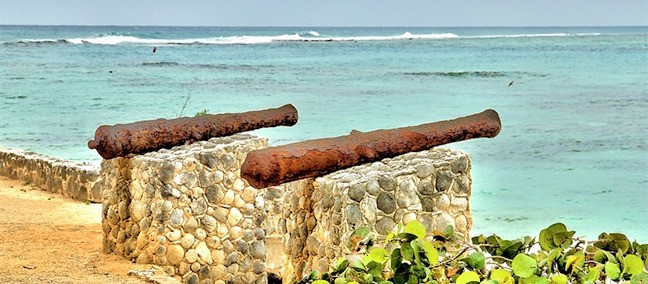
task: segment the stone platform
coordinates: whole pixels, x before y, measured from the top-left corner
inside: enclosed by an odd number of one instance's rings
[[[267,147],[267,140],[244,133],[126,158],[103,161],[101,178],[103,211],[104,252],[123,256],[139,263],[151,263],[162,267],[168,274],[185,283],[267,283],[268,272],[281,275],[285,283],[290,283],[315,269],[326,271],[335,258],[349,254],[344,247],[348,236],[359,226],[367,226],[381,239],[397,225],[416,219],[424,223],[428,230],[442,230],[451,225],[464,242],[468,242],[472,221],[469,203],[471,189],[470,160],[465,152],[440,148],[407,154],[373,163],[356,166],[320,177],[301,180],[263,189],[255,189],[240,177],[240,166],[251,150]]]

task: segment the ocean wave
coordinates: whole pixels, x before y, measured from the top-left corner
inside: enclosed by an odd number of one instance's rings
[[[455,34],[451,33],[418,34],[413,34],[409,32],[406,32],[400,35],[388,36],[359,36],[337,37],[325,37],[307,38],[301,37],[293,39],[288,39],[294,41],[317,42],[337,42],[352,41],[356,42],[361,41],[382,41],[405,40],[411,40],[415,39],[424,40],[455,38],[459,38],[459,36]],[[284,41],[286,40],[278,39],[278,41]]]
[[[22,39],[24,40],[20,40],[12,42],[4,42],[3,45],[44,45],[65,44],[70,44],[72,43],[65,39]]]
[[[116,33],[99,34],[94,36],[63,39],[24,39],[13,42],[5,42],[4,45],[21,44],[25,45],[40,44],[66,44],[123,45],[146,45],[150,46],[165,45],[209,45],[242,44],[266,44],[276,42],[339,42],[386,41],[411,40],[428,40],[462,38],[514,38],[539,37],[595,36],[602,35],[599,33],[551,33],[484,35],[474,36],[462,36],[452,33],[441,33],[415,34],[408,32],[396,35],[369,35],[347,36],[323,36],[315,30],[286,34],[262,36],[249,36],[245,35],[237,36],[211,37],[176,39],[152,38],[145,35],[124,35]]]
[[[129,35],[105,34],[83,38],[55,39],[26,39],[14,42],[5,42],[4,44],[67,44],[122,45],[126,44],[137,45],[208,45],[231,44],[266,44],[276,42],[309,42],[376,41],[405,40],[418,39],[432,39],[455,38],[460,36],[451,33],[431,34],[414,34],[407,32],[400,35],[388,36],[342,36],[322,37],[317,31],[308,31],[298,33],[269,36],[245,36],[247,35],[238,36],[173,39],[147,38]]]
[[[581,36],[600,36],[602,33],[535,33],[533,34],[524,34],[494,35],[473,36],[472,38],[523,38],[544,37],[558,37]]]
[[[304,32],[300,32],[299,35],[301,37],[319,37],[321,36],[320,33],[310,30],[312,31]]]

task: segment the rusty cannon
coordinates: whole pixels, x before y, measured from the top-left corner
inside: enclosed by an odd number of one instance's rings
[[[253,187],[260,188],[277,185],[295,180],[323,175],[356,165],[393,157],[407,153],[425,150],[448,143],[482,137],[494,137],[500,132],[501,124],[498,113],[491,108],[480,113],[449,120],[394,129],[366,132],[352,131],[349,135],[331,138],[316,139],[251,151],[242,166],[240,175],[250,183]]]
[[[125,156],[129,154],[139,154],[208,139],[214,137],[221,137],[266,127],[285,126],[291,126],[297,123],[298,117],[298,112],[290,103],[278,108],[253,111],[241,113],[227,113],[194,117],[185,117],[173,119],[160,119],[136,122],[127,124],[103,125],[97,128],[94,139],[88,142],[88,147],[95,150],[105,159]]]

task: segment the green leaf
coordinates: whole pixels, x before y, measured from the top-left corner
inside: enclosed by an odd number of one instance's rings
[[[583,251],[579,251],[574,254],[567,257],[566,260],[565,269],[568,270],[570,269],[570,266],[573,266],[572,269],[577,268],[581,268],[584,264],[585,257]]]
[[[505,257],[510,259],[515,257],[519,252],[520,254],[520,249],[523,245],[523,243],[519,241],[514,242],[510,241],[505,241],[503,242],[502,243],[502,253],[501,255]]]
[[[553,241],[553,233],[549,231],[547,230],[549,229],[542,229],[540,233],[538,238],[541,249],[545,251],[549,251],[555,248],[557,248],[556,247]]]
[[[600,249],[597,249],[594,253],[591,259],[599,263],[605,263],[605,262],[607,259],[607,257],[604,250]]]
[[[335,267],[335,272],[340,273],[344,271],[348,266],[349,265],[349,261],[345,259],[340,257],[339,259],[338,257]]]
[[[378,247],[374,247],[369,250],[365,257],[369,261],[364,261],[368,264],[371,260],[372,261],[382,264],[389,260],[389,253],[383,248]]]
[[[414,251],[410,243],[408,242],[404,242],[401,246],[401,254],[404,260],[411,261],[409,262],[414,261]]]
[[[619,267],[617,264],[610,261],[609,261],[605,263],[605,267],[604,270],[608,278],[609,278],[612,280],[618,280],[620,276],[620,272],[621,272]]]
[[[459,284],[466,284],[472,282],[478,282],[480,281],[480,277],[479,276],[476,272],[472,271],[465,271],[457,278],[456,283]]]
[[[423,282],[425,282],[429,281],[432,277],[432,272],[429,267],[424,267],[424,272],[425,276],[423,280]]]
[[[611,237],[612,241],[616,248],[616,251],[621,250],[623,254],[624,253],[627,253],[630,248],[631,248],[631,244],[629,240],[624,234],[618,233],[610,233],[609,236]]]
[[[365,266],[363,262],[359,260],[354,260],[356,261],[351,262],[350,267],[355,270],[364,271],[366,267]]]
[[[395,237],[402,239],[407,242],[414,240],[418,238],[418,236],[410,233],[402,232],[404,233],[400,233]]]
[[[434,265],[438,263],[439,254],[437,250],[432,243],[427,240],[423,240],[422,243],[423,248],[425,252],[425,254],[428,260],[430,265]]]
[[[466,263],[471,270],[479,270],[483,268],[485,264],[485,256],[480,252],[475,252],[470,255],[462,260],[462,261]]]
[[[633,248],[635,252],[635,254],[641,257],[642,259],[647,260],[648,258],[648,244],[640,244],[635,241],[634,243],[633,241]]]
[[[514,279],[510,273],[509,271],[502,269],[493,269],[490,274],[490,278],[499,282],[499,284],[514,284]]]
[[[562,274],[559,273],[551,277],[551,283],[554,284],[567,284],[568,282],[568,278],[566,275]]]
[[[554,262],[558,257],[562,251],[561,249],[555,249],[551,251],[547,257],[546,267],[550,273],[554,271],[553,266]]]
[[[381,277],[381,276],[383,265],[374,261],[371,261],[366,265],[367,269],[367,273],[372,275],[372,278],[376,278]]]
[[[382,281],[377,284],[395,284],[393,282],[389,281],[385,281],[387,280],[383,281]]]
[[[602,265],[601,265],[594,267],[590,267],[587,275],[585,279],[586,281],[590,281],[593,282],[597,280],[599,278],[601,270]]]
[[[604,263],[607,261],[611,261],[615,263],[617,263],[617,261],[615,257],[609,252],[605,250],[601,249],[597,249],[594,253],[593,258],[593,260],[600,263]]]
[[[372,283],[373,281],[373,275],[371,274],[368,274],[364,275],[363,279],[365,283]]]
[[[438,266],[431,269],[431,277],[434,279],[439,280],[446,277],[446,271],[444,267]]]
[[[328,281],[324,280],[316,280],[311,283],[313,284],[331,284]]]
[[[631,277],[630,282],[632,284],[648,284],[648,273],[644,272],[643,272],[636,274]]]
[[[639,257],[635,255],[627,255],[624,260],[624,265],[623,274],[626,274],[635,275],[640,273],[643,272],[643,262],[640,257]]]
[[[483,244],[482,249],[486,250],[489,253],[495,255],[499,255],[495,253],[497,249],[501,240],[501,238],[495,235],[491,235],[485,239],[485,241]]]
[[[404,229],[404,232],[407,233],[415,235],[419,238],[421,239],[425,238],[426,234],[426,230],[422,223],[420,221],[416,220],[410,220],[412,221],[408,222]]]
[[[534,238],[533,238],[529,236],[525,236],[523,239],[524,246],[528,246],[534,242],[535,241]]]
[[[413,274],[410,274],[409,277],[408,282],[406,283],[411,284],[419,284],[419,282],[417,276]]]
[[[532,275],[535,271],[537,267],[536,260],[529,256],[525,254],[518,254],[513,260],[512,265],[513,271],[515,275],[522,278],[526,278]]]
[[[395,236],[396,235],[392,232],[389,232],[386,237],[385,242],[385,243],[389,243]]]
[[[486,243],[490,245],[495,245],[499,244],[502,240],[499,236],[495,235],[492,235],[486,238]]]
[[[362,271],[360,271],[353,269],[348,269],[344,274],[345,277],[348,282],[351,282],[356,281],[360,282],[363,278],[362,277],[366,274]]]
[[[420,239],[418,240],[414,240],[410,242],[410,244],[412,248],[414,256],[414,261],[417,266],[422,266],[421,260],[420,257],[420,252],[422,248],[421,247],[418,242]]]
[[[393,279],[396,284],[407,283],[408,279],[408,275],[404,273],[396,273]]]
[[[553,236],[553,241],[556,246],[561,247],[568,247],[572,242],[572,238],[575,233],[575,231],[562,231],[560,232],[556,232]]]
[[[605,250],[611,252],[615,253],[619,251],[624,254],[630,249],[632,245],[628,239],[624,234],[617,233],[613,233],[607,234],[608,233],[603,233],[599,235],[598,241],[593,244],[597,247]]]
[[[334,284],[347,284],[347,280],[346,279],[342,277],[339,277],[334,280]]]
[[[318,278],[318,271],[316,270],[312,270],[310,274],[308,275],[307,279],[312,280],[313,280],[317,278]]]
[[[410,273],[416,276],[418,280],[419,279],[423,279],[426,278],[426,272],[425,268],[426,267],[415,265],[409,268]]]
[[[567,226],[562,223],[555,223],[553,224],[546,229],[548,229],[554,232],[560,232],[567,231]]]
[[[547,228],[542,230],[541,231],[538,239],[542,250],[549,251],[559,246],[554,243],[554,235],[558,232],[564,232],[568,230],[565,225],[561,223],[555,223]]]
[[[526,278],[520,279],[519,283],[524,284],[548,284],[549,282],[549,280],[548,279],[544,277],[540,277],[536,275],[532,275]]]
[[[393,271],[397,271],[398,267],[402,262],[401,248],[397,248],[393,250],[390,256],[390,262],[392,270]]]
[[[472,244],[475,245],[480,245],[485,243],[486,241],[485,235],[481,234],[478,236],[472,237],[471,240]]]

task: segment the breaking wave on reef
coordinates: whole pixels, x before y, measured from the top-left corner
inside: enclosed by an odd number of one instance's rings
[[[395,35],[373,35],[351,36],[323,36],[318,31],[308,31],[277,35],[242,35],[211,37],[187,38],[158,38],[154,36],[144,34],[136,35],[113,33],[101,34],[87,37],[38,39],[22,39],[15,41],[4,42],[3,45],[34,45],[57,44],[71,44],[78,45],[82,44],[105,45],[210,45],[237,44],[266,44],[276,42],[340,42],[351,41],[355,42],[370,41],[420,40],[431,40],[461,38],[506,38],[529,37],[555,37],[578,36],[597,36],[601,33],[547,33],[525,34],[500,34],[473,36],[462,36],[452,33],[423,33],[419,34],[407,32]]]

